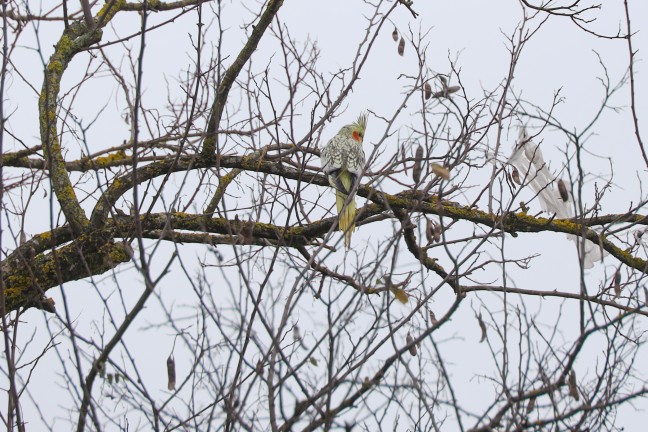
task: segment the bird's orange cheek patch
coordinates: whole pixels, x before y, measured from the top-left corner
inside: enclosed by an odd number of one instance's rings
[[[360,142],[361,140],[359,133],[356,131],[355,130],[352,134],[352,138],[357,141]]]

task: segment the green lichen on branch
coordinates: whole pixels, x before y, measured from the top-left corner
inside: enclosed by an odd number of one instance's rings
[[[64,30],[46,67],[39,102],[39,122],[42,145],[54,192],[65,216],[76,235],[82,233],[88,225],[88,219],[80,205],[67,171],[57,128],[57,120],[58,98],[62,76],[75,55],[101,40],[102,32],[100,28],[88,29],[83,22],[75,22]],[[112,7],[105,6],[100,13],[100,20],[104,26],[125,2],[111,2]]]
[[[92,159],[86,156],[77,161],[69,162],[66,165],[68,169],[74,169],[82,171],[86,171],[90,169],[96,170],[119,166],[124,166],[132,163],[132,158],[128,156],[123,149],[108,154],[105,156],[96,157]]]
[[[111,239],[115,234],[108,230],[101,230],[85,234],[75,241],[58,249],[31,257],[27,256],[19,262],[15,262],[10,266],[3,268],[3,281],[5,288],[6,312],[13,311],[21,307],[29,307],[39,303],[48,289],[70,281],[86,278],[90,276],[102,274],[122,263],[130,260],[130,254],[129,247],[122,243],[116,243]]]
[[[123,9],[127,4],[126,0],[118,0],[110,1],[112,0],[107,0],[104,5],[100,10],[97,15],[96,21],[104,26],[108,22],[114,17],[116,13]]]
[[[235,169],[224,175],[219,178],[219,183],[214,195],[207,206],[204,213],[208,218],[212,216],[219,204],[226,191],[227,188],[231,183],[242,171],[241,169]]]

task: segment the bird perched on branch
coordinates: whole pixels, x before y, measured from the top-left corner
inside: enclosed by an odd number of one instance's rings
[[[365,156],[362,145],[367,123],[367,113],[362,113],[355,122],[342,127],[338,133],[325,145],[321,152],[322,167],[328,178],[330,185],[336,189],[336,204],[339,217],[339,229],[344,232],[345,243],[346,249],[350,247],[352,232],[355,227],[354,221],[356,213],[355,192],[354,188],[359,181],[365,167]]]
[[[518,178],[521,174],[521,184],[528,185],[539,198],[541,208],[546,212],[552,214],[561,219],[571,219],[574,215],[574,203],[562,179],[556,181],[553,175],[549,170],[538,144],[534,143],[532,139],[527,132],[526,127],[521,127],[518,141],[508,162],[518,170]],[[601,260],[608,253],[599,245],[589,240],[582,242],[583,266],[587,269],[592,268],[596,262]],[[581,243],[580,237],[569,234],[568,238],[573,241]],[[557,189],[553,186],[556,182]]]

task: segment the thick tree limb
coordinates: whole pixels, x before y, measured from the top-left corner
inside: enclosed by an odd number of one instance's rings
[[[215,157],[217,132],[227,100],[229,92],[238,75],[253,53],[256,49],[261,38],[283,4],[283,0],[270,0],[265,10],[258,21],[246,43],[233,63],[228,69],[224,75],[217,89],[215,99],[210,111],[206,134],[201,155],[203,158],[212,159]]]
[[[3,280],[5,291],[6,311],[9,312],[22,307],[38,306],[43,300],[44,293],[50,288],[67,282],[105,273],[119,264],[130,260],[129,247],[122,243],[114,243],[112,239],[113,233],[108,230],[101,230],[82,235],[79,239],[63,247],[35,257],[25,256],[19,265],[15,265],[3,272]]]
[[[58,96],[63,75],[75,55],[101,40],[102,34],[101,28],[97,27],[88,28],[84,23],[77,22],[65,29],[45,69],[42,89],[39,100],[39,121],[42,145],[54,192],[61,207],[72,229],[77,234],[81,234],[88,224],[88,220],[80,204],[70,180],[63,156],[62,147],[58,139],[57,122]],[[107,24],[117,10],[119,4],[124,5],[122,0],[112,7],[110,3],[100,11],[98,21],[100,26]]]

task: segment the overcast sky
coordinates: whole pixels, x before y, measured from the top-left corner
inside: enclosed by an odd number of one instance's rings
[[[365,108],[380,114],[390,113],[404,92],[402,74],[416,75],[419,61],[409,41],[412,35],[425,34],[427,68],[437,73],[451,74],[450,59],[460,71],[462,84],[469,98],[477,99],[498,88],[509,70],[509,41],[524,14],[516,0],[417,1],[412,5],[420,15],[415,19],[403,6],[394,14],[394,22],[381,32],[363,73],[344,105],[346,112],[325,128],[321,138],[327,140]],[[554,113],[568,129],[580,130],[591,121],[604,95],[599,79],[605,74],[602,63],[614,85],[627,73],[628,53],[625,41],[597,38],[576,27],[568,18],[553,17],[541,26],[519,61],[513,88],[515,94],[548,110],[558,90],[563,99]],[[607,179],[614,175],[613,191],[604,198],[603,214],[624,212],[639,197],[646,170],[636,143],[629,114],[628,86],[611,100],[621,111],[606,110],[589,140],[585,159],[590,175],[584,189],[585,201],[592,203],[596,176]],[[316,40],[321,53],[320,66],[322,73],[335,73],[353,59],[366,26],[364,15],[372,9],[356,0],[286,0],[278,16],[298,42]],[[144,105],[163,107],[169,93],[180,98],[177,77],[192,64],[189,33],[195,35],[195,15],[188,14],[169,27],[149,33],[145,61]],[[551,269],[542,281],[525,280],[525,271],[514,272],[520,284],[566,289],[579,287],[575,245],[559,234],[521,237],[506,244],[510,251],[529,254],[531,249],[541,254],[531,267]],[[100,147],[114,146],[129,138],[113,82],[104,87],[98,82],[85,88],[79,96],[78,108],[90,120],[109,102],[89,134],[89,142]],[[456,338],[456,348],[450,361],[472,372],[457,379],[464,394],[489,393],[490,385],[475,377],[481,370],[474,360],[488,354],[487,347],[478,344],[480,333],[471,310],[459,315],[469,323],[460,335],[455,324],[448,333],[439,332],[439,338]],[[648,50],[648,2],[641,0],[630,1],[633,30],[637,33],[632,43],[638,52],[636,66],[637,106],[643,132],[648,131],[648,80],[645,73],[645,54]],[[35,128],[37,94],[15,76],[8,90],[8,106],[16,110],[10,126],[32,146],[38,143],[38,132]],[[147,340],[147,344],[134,344],[137,356],[150,359],[150,367],[142,371],[144,379],[159,384],[159,397],[165,394],[165,360],[174,336],[137,329],[131,340]],[[104,307],[85,281],[66,285],[75,298],[70,304],[78,326],[90,325]],[[610,36],[624,31],[623,1],[604,1],[604,7],[589,14],[596,21],[586,26],[593,31]],[[234,2],[225,2],[225,46],[231,60],[245,39],[239,16],[251,17]],[[30,66],[35,75],[27,78],[36,89],[41,88],[41,58],[32,48],[36,37],[25,35],[15,60],[23,71]],[[540,139],[545,158],[554,171],[562,167],[567,142],[560,135],[548,130]],[[62,23],[41,23],[39,38],[44,59],[51,55],[53,42],[62,31]],[[631,407],[623,407],[616,425],[639,431],[645,425],[646,411],[636,416]],[[137,30],[139,17],[134,13],[122,13],[113,23],[115,32],[122,37]],[[172,276],[159,286],[165,302],[182,301],[177,279]],[[255,61],[259,68],[265,67],[263,60],[277,55],[274,44],[266,37],[261,41]],[[41,410],[51,416],[62,415],[61,407],[70,405],[54,398],[39,400]],[[42,373],[32,376],[33,384],[56,394],[55,376]],[[384,134],[384,124],[372,118],[364,140],[370,144]],[[26,220],[29,236],[47,229],[50,223],[45,217]],[[506,134],[500,160],[508,158],[517,136],[517,128]],[[408,39],[403,57],[398,55],[391,33],[394,28]],[[589,274],[600,276],[617,264],[608,258],[605,264],[598,264]],[[82,72],[73,64],[63,83],[69,86]],[[381,233],[359,230],[353,237],[359,243]],[[402,124],[409,124],[417,108],[412,105],[402,113]],[[188,255],[205,256],[201,246],[185,246]],[[140,294],[139,284],[124,296],[130,301]],[[398,149],[397,137],[384,148],[387,154]],[[63,303],[59,289],[49,291],[58,305]],[[178,357],[179,370],[188,366],[188,358]],[[548,317],[557,311],[534,305]],[[556,245],[566,248],[566,255],[555,254]],[[645,411],[648,407],[645,399],[634,404]],[[115,37],[112,30],[106,30],[104,41]],[[303,133],[310,127],[306,111]],[[156,14],[150,21],[161,21],[164,14]],[[529,22],[532,27],[541,21],[541,16]],[[28,415],[36,415],[32,407],[26,406]],[[577,328],[564,329],[566,337]],[[457,85],[457,77],[453,75],[450,84]],[[615,160],[612,169],[607,158]],[[111,280],[100,285],[106,289]]]

